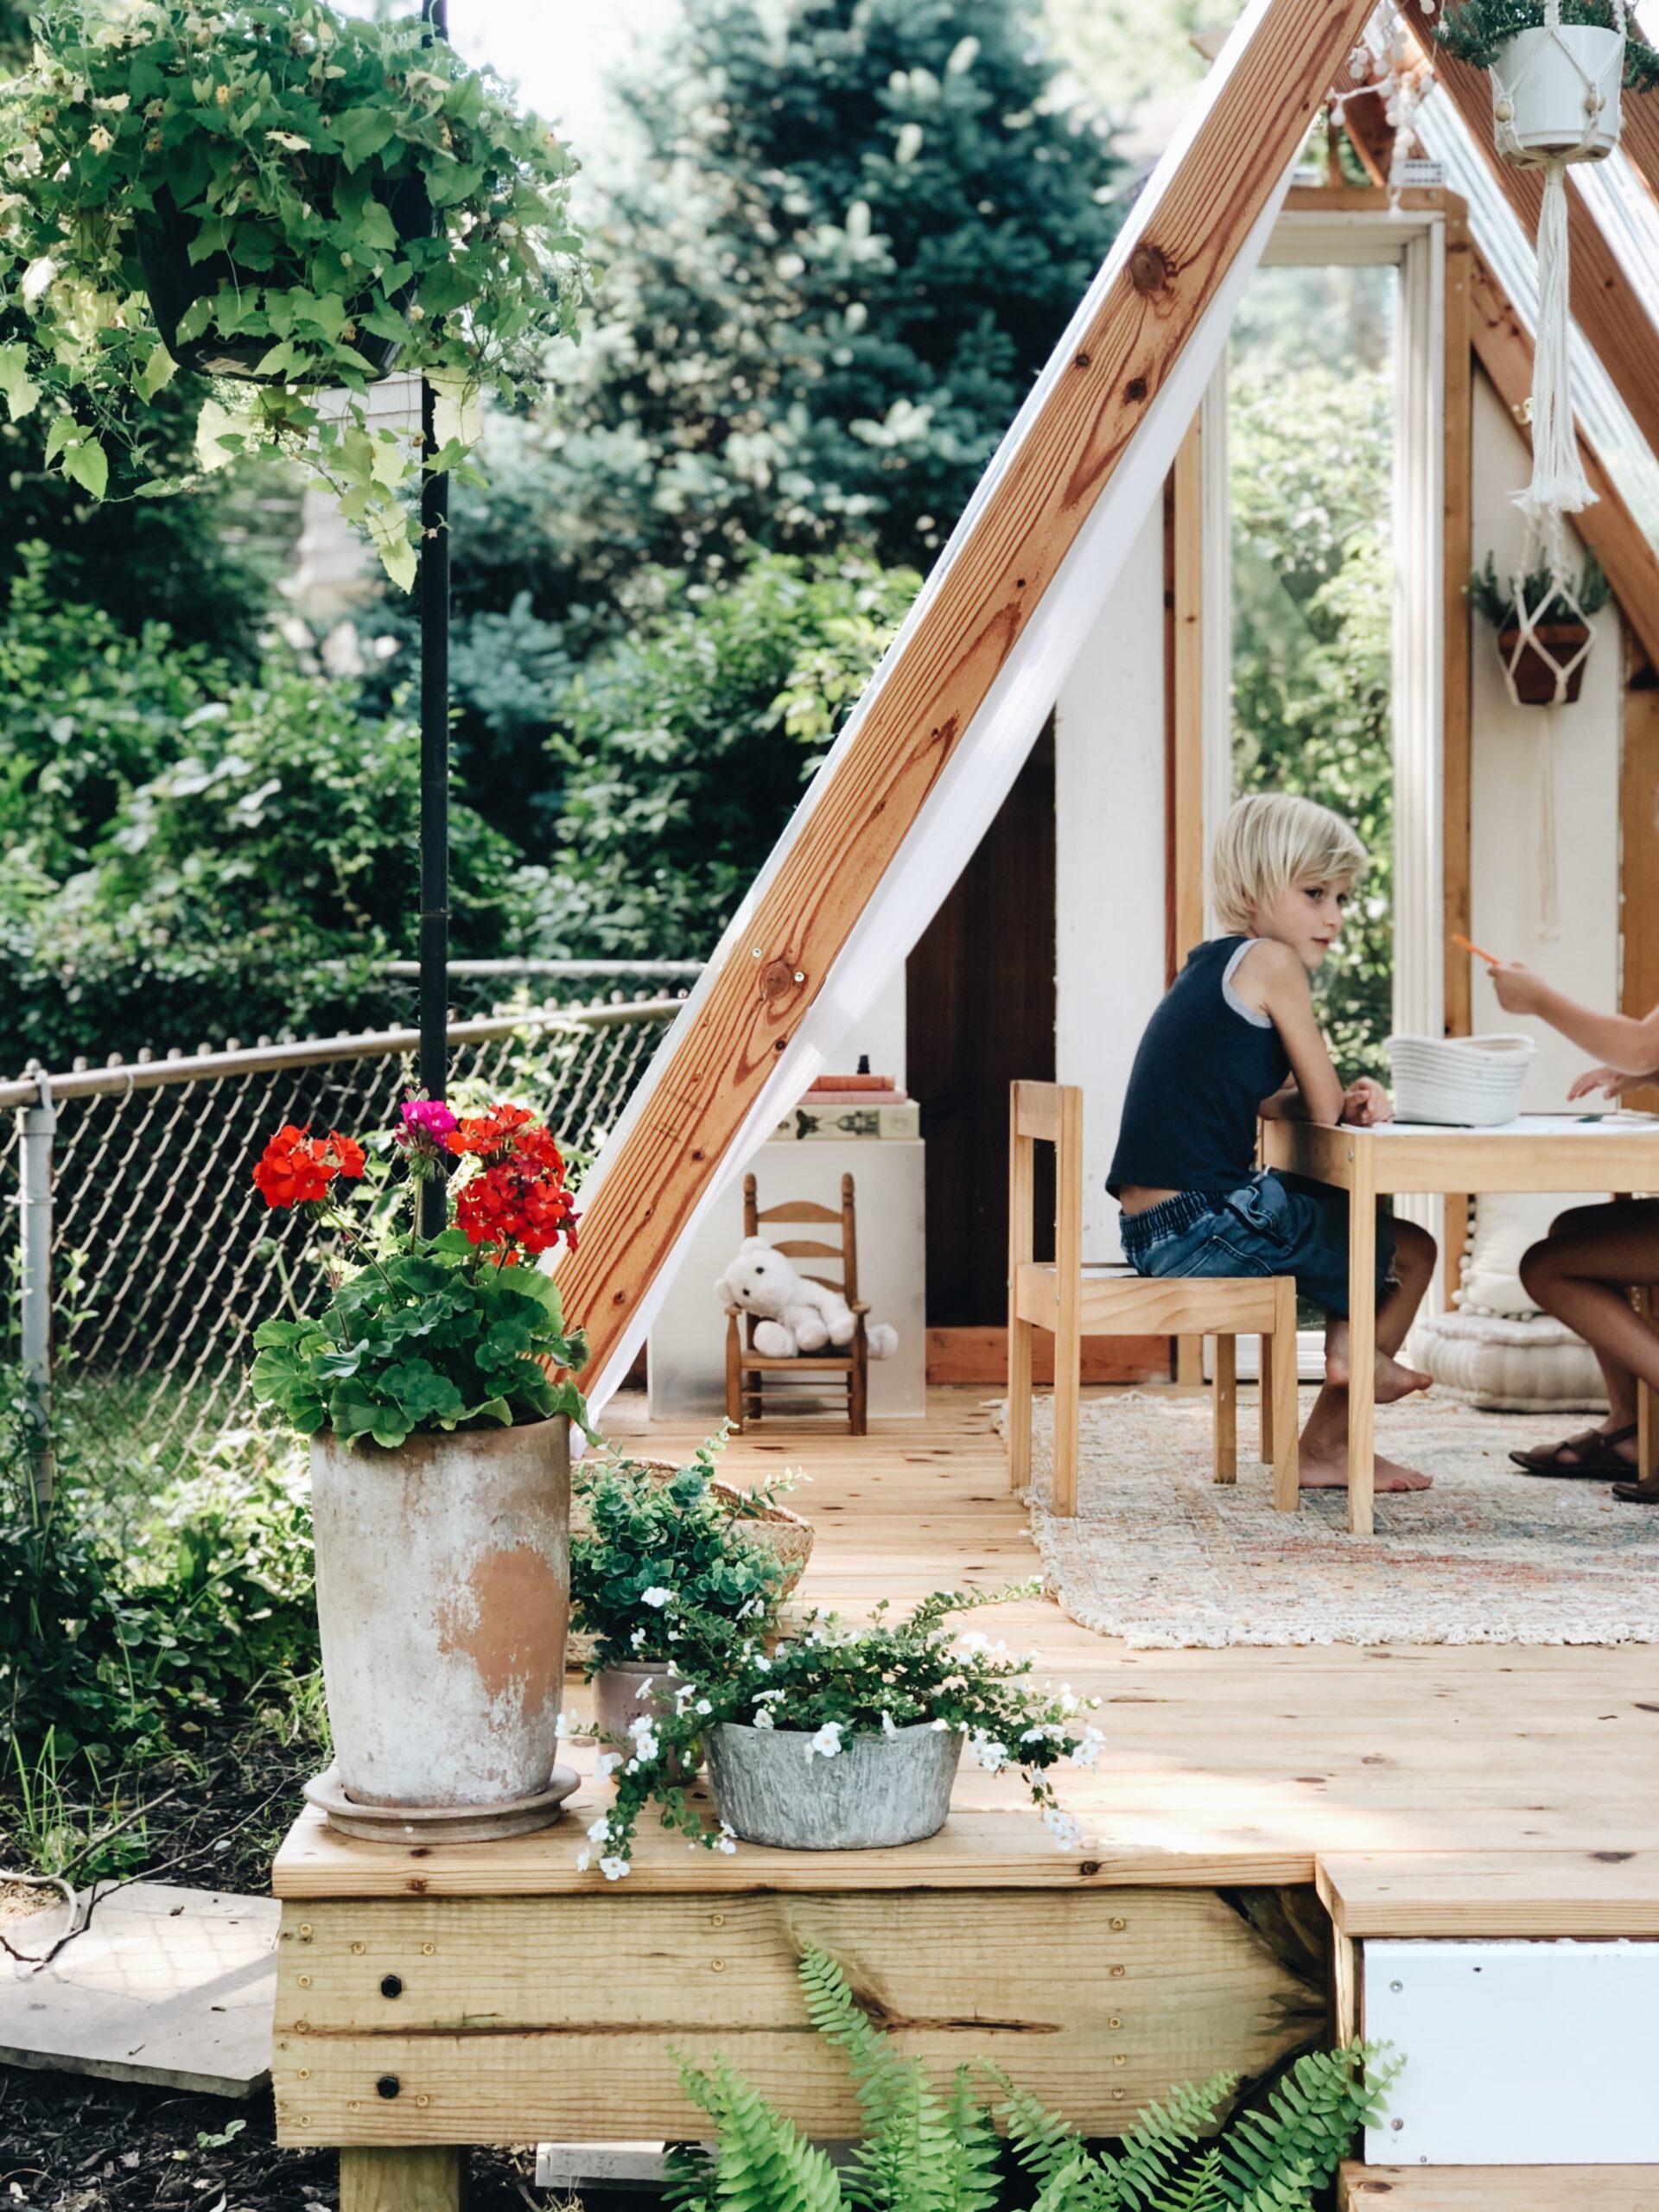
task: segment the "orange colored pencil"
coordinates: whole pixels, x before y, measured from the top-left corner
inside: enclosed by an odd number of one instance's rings
[[[1491,954],[1463,935],[1454,932],[1452,942],[1465,951],[1481,958],[1495,967],[1503,963],[1497,957]]]

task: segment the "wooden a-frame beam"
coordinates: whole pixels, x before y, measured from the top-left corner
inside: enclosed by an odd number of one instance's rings
[[[1572,306],[1576,321],[1652,449],[1659,451],[1659,329],[1624,273],[1581,193],[1569,183],[1569,227],[1572,263]],[[1542,193],[1540,172],[1506,162],[1498,154],[1493,139],[1491,80],[1486,73],[1454,60],[1433,43],[1432,28],[1418,10],[1402,11],[1421,46],[1433,53],[1436,79],[1453,103],[1480,154],[1487,163],[1529,239],[1535,245]],[[1627,132],[1629,111],[1641,104],[1634,98],[1626,99]]]
[[[1256,0],[1205,87],[1179,152],[1132,208],[1104,272],[1088,324],[1066,334],[1067,361],[1053,361],[1023,435],[999,460],[908,628],[760,884],[740,944],[729,934],[693,1006],[645,1079],[649,1088],[613,1143],[584,1215],[581,1247],[558,1270],[565,1312],[588,1330],[591,1381],[605,1378],[644,1299],[721,1166],[802,1017],[816,999],[1103,491],[1302,142],[1373,0]]]
[[[1643,94],[1625,93],[1622,111],[1621,147],[1631,168],[1659,205],[1659,92]]]
[[[1599,562],[1630,629],[1655,669],[1659,669],[1659,554],[1624,502],[1580,423],[1578,433],[1581,459],[1598,503],[1571,518],[1575,530]],[[1506,291],[1478,251],[1471,256],[1471,334],[1476,355],[1522,435],[1531,440],[1526,410],[1532,387],[1534,340]]]

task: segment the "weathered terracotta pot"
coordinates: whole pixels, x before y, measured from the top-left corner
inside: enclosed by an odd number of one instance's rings
[[[316,1580],[326,1697],[335,1746],[334,1777],[349,1798],[365,1806],[486,1808],[536,1797],[548,1790],[555,1766],[569,1611],[569,1456],[568,1423],[560,1419],[509,1428],[416,1436],[391,1451],[366,1441],[347,1447],[327,1432],[311,1440]]]
[[[893,1736],[863,1734],[848,1737],[837,1756],[808,1755],[810,1732],[720,1723],[705,1738],[709,1776],[719,1815],[743,1840],[791,1849],[830,1850],[893,1847],[920,1840],[937,1833],[947,1819],[963,1738],[956,1730],[940,1731],[925,1723],[899,1729]]]
[[[1516,657],[1522,635],[1517,626],[1498,632],[1498,652],[1506,669],[1511,670],[1516,696],[1520,703],[1548,705],[1555,702],[1558,679],[1557,668],[1529,642]],[[1586,626],[1574,622],[1540,626],[1535,634],[1560,667],[1568,671],[1563,694],[1563,703],[1575,702],[1580,696],[1588,657],[1581,652],[1592,635]]]

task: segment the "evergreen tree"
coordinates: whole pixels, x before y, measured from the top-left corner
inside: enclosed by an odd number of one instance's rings
[[[653,563],[711,581],[749,548],[798,553],[860,542],[887,565],[929,565],[1111,242],[1121,168],[1100,125],[1062,104],[1033,0],[690,0],[662,53],[620,92],[633,142],[593,232],[604,275],[594,327],[566,362],[550,404],[530,418],[497,419],[487,446],[493,488],[460,493],[454,525],[462,773],[474,802],[519,836],[549,779],[538,744],[574,664],[623,620],[617,596],[627,580]]]

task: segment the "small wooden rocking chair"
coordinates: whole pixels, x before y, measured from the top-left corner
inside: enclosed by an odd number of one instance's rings
[[[820,1376],[844,1376],[849,1433],[862,1436],[868,1432],[868,1308],[858,1298],[855,1184],[852,1173],[842,1174],[840,1211],[807,1200],[792,1201],[758,1211],[756,1177],[751,1173],[744,1178],[744,1237],[758,1236],[763,1225],[779,1224],[841,1224],[839,1244],[806,1237],[774,1242],[778,1253],[791,1259],[818,1259],[840,1262],[841,1280],[838,1284],[818,1274],[806,1278],[842,1292],[855,1315],[855,1333],[847,1349],[828,1349],[819,1353],[769,1356],[753,1350],[753,1317],[735,1306],[728,1306],[726,1362],[728,1418],[738,1432],[763,1417],[767,1394],[777,1400],[800,1394],[784,1389],[764,1390],[763,1378],[810,1375],[812,1391],[820,1389]]]

